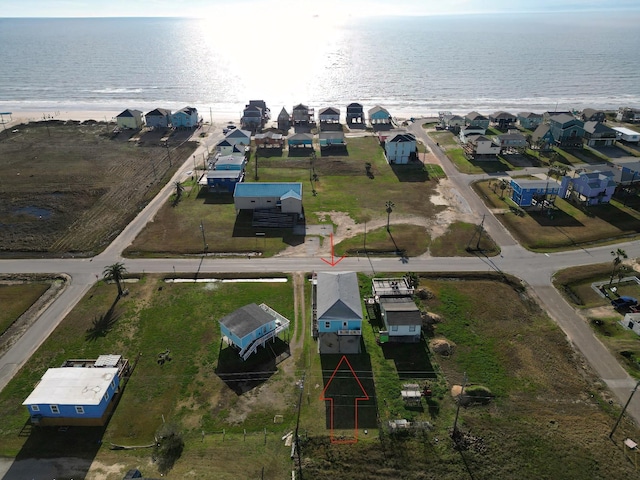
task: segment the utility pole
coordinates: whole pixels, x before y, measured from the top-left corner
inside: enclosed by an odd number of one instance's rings
[[[634,387],[626,403],[623,408],[621,413],[616,422],[612,430],[609,435],[609,438],[612,439],[613,435],[619,424],[624,414],[634,395],[640,385],[640,381],[638,381]]]
[[[200,227],[201,233],[202,231],[203,247],[203,255],[206,255],[207,249],[208,251],[208,246],[206,242],[205,231],[204,224],[203,226],[203,222],[201,219]]]
[[[467,382],[467,375],[465,371],[464,375],[462,388],[460,394],[458,398],[456,413],[454,423],[453,430],[454,440],[457,433],[457,425],[460,407],[464,393],[464,390],[466,386]]]
[[[482,219],[481,223],[478,228],[478,239],[476,245],[476,250],[479,251],[480,249],[480,243],[482,235],[483,230],[484,230],[483,226],[485,219],[485,215],[484,213]]]
[[[172,162],[168,142],[164,142],[166,143],[164,145],[167,151],[167,154],[169,163],[169,167],[172,167]]]

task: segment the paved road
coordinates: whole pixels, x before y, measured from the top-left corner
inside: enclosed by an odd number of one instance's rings
[[[502,249],[499,257],[441,258],[425,255],[415,258],[348,257],[333,268],[340,271],[359,271],[371,273],[409,271],[422,272],[499,271],[512,274],[520,278],[530,287],[554,320],[558,323],[574,346],[584,355],[594,369],[606,383],[621,403],[626,401],[635,382],[608,351],[594,336],[589,326],[564,300],[551,284],[552,274],[561,268],[611,261],[611,246],[588,248],[555,254],[535,254],[524,249],[517,243],[469,187],[469,183],[481,177],[459,173],[417,123],[409,127],[439,158],[448,177],[462,202],[480,218],[485,215],[485,228]],[[172,192],[172,181],[183,179],[192,162],[189,158],[171,181],[123,231],[105,251],[92,259],[7,260],[0,261],[0,267],[4,273],[67,273],[72,279],[69,287],[41,316],[32,327],[0,360],[0,390],[5,385],[102,274],[104,267],[122,259],[121,253],[152,218]],[[251,259],[219,259],[195,257],[190,259],[126,259],[126,268],[132,273],[198,272],[202,277],[219,273],[266,272],[306,272],[327,268],[320,258],[310,257]],[[640,241],[618,245],[632,257],[640,257]],[[640,394],[629,406],[628,412],[640,425]],[[216,134],[206,140],[213,144],[220,137]],[[206,147],[202,145],[195,154],[199,156]]]

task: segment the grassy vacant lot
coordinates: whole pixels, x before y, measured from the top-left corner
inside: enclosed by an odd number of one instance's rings
[[[500,253],[500,249],[488,234],[484,231],[480,233],[477,225],[460,222],[452,223],[445,234],[437,238],[432,242],[430,250],[431,255],[440,257],[455,256],[475,256],[479,253],[489,256],[494,256]]]
[[[243,364],[220,340],[217,319],[247,302],[267,300],[270,306],[294,320],[292,283],[165,284],[158,276],[145,276],[140,282],[127,284],[131,294],[118,302],[108,320],[96,321],[111,307],[115,294],[114,285],[97,284],[0,395],[3,421],[0,427],[0,453],[24,458],[62,455],[90,458],[124,470],[142,464],[146,475],[160,476],[149,462],[150,450],[109,450],[109,444],[142,445],[150,443],[163,418],[179,427],[185,441],[185,449],[168,477],[173,478],[260,478],[264,467],[264,478],[286,478],[293,466],[281,437],[294,429],[299,405],[304,478],[324,479],[441,478],[558,478],[604,478],[631,476],[634,466],[623,458],[621,450],[606,438],[616,415],[604,391],[574,352],[558,328],[512,283],[498,277],[422,277],[421,286],[434,294],[421,308],[440,314],[438,322],[424,324],[429,337],[446,338],[457,346],[450,357],[435,356],[426,343],[379,346],[374,336],[381,323],[373,311],[363,326],[363,354],[348,356],[349,365],[360,381],[359,387],[340,355],[319,357],[306,329],[308,312],[300,312],[292,335],[292,357],[287,358],[284,343],[276,342],[271,348],[284,360],[277,363],[269,350]],[[41,429],[19,433],[28,417],[21,403],[45,369],[70,357],[90,358],[105,352],[123,353],[138,364],[107,429]],[[448,436],[457,410],[448,389],[462,382],[464,371],[471,385],[483,385],[496,396],[489,405],[461,408],[458,424],[467,442],[457,451]],[[415,407],[405,405],[399,396],[403,383],[429,384],[434,395]],[[358,443],[347,445],[332,444],[329,439],[329,403],[319,399],[326,387],[325,395],[334,398],[334,439],[354,439],[354,399],[367,397],[358,403]],[[393,433],[386,428],[387,421],[403,418],[413,422],[428,421],[431,426],[422,431]],[[640,432],[624,421],[615,438],[640,438]],[[171,361],[158,366],[156,353],[171,349]],[[362,296],[370,294],[370,278],[360,275]],[[105,475],[106,480],[122,478],[122,472]],[[331,388],[326,386],[337,368],[338,374]],[[303,390],[298,381],[304,376]]]
[[[43,282],[13,283],[0,283],[0,304],[2,307],[0,310],[0,336],[10,327],[12,323],[24,313],[49,287],[51,283],[42,281]]]
[[[311,163],[310,152],[272,153],[270,157],[258,156],[258,180],[262,182],[289,181],[303,183],[303,202],[307,224],[323,223],[326,212],[344,212],[357,222],[386,218],[385,202],[390,200],[395,204],[394,215],[415,215],[430,217],[444,207],[435,206],[429,201],[436,184],[422,164],[388,166],[376,137],[349,138],[347,152],[319,156]],[[280,251],[288,245],[297,245],[304,241],[304,237],[291,235],[291,230],[255,228],[251,226],[251,215],[244,212],[237,217],[231,194],[211,194],[204,191],[186,197],[175,207],[168,203],[160,209],[153,223],[147,226],[127,251],[126,255],[144,255],[190,254],[202,252],[203,241],[200,223],[204,225],[209,252],[244,254],[257,251],[264,255],[271,255]],[[247,166],[246,181],[255,181],[255,153]],[[256,233],[266,233],[265,237],[256,238]],[[366,163],[372,164],[367,174]]]
[[[106,246],[167,181],[177,166],[190,156],[195,146],[184,142],[186,134],[175,134],[169,142],[173,167],[169,166],[167,150],[159,145],[159,138],[142,137],[139,143],[128,141],[131,134],[123,132],[116,136],[110,134],[113,124],[109,127],[104,123],[79,124],[75,122],[48,121],[16,126],[17,132],[0,138],[0,222],[5,227],[0,230],[0,254],[7,256],[42,254],[59,255],[69,253],[76,255],[94,254]]]
[[[557,272],[554,278],[554,284],[576,308],[580,308],[586,317],[595,333],[628,372],[632,376],[640,379],[640,346],[638,342],[638,335],[631,331],[623,328],[618,322],[623,318],[622,314],[614,310],[608,299],[602,297],[595,292],[590,285],[595,282],[609,282],[613,264],[607,263],[571,268]],[[615,286],[619,295],[628,295],[640,299],[640,287],[636,282],[618,283],[616,278],[611,285]],[[637,275],[636,271],[631,271],[628,276]]]
[[[640,213],[616,200],[612,200],[610,204],[579,208],[557,197],[551,217],[546,211],[544,215],[538,211],[530,211],[522,215],[509,210],[495,216],[507,227],[523,246],[534,251],[549,251],[580,247],[586,244],[601,243],[614,243],[621,239],[630,240],[640,235]],[[514,205],[508,198],[508,191],[505,191],[505,198],[501,198],[501,191],[497,187],[495,193],[486,180],[473,184],[473,188],[491,207],[508,209]]]
[[[185,457],[201,464],[207,463],[208,478],[227,478],[216,475],[209,457],[219,446],[222,430],[226,429],[233,454],[226,444],[224,455],[237,458],[248,450],[253,451],[251,461],[228,464],[215,462],[222,473],[246,478],[265,467],[266,478],[282,478],[288,456],[279,436],[294,423],[295,381],[292,360],[286,360],[290,370],[285,371],[275,363],[270,350],[264,350],[244,364],[221,340],[217,320],[246,303],[266,301],[273,308],[294,321],[291,283],[253,283],[165,284],[161,278],[150,276],[129,285],[130,295],[121,299],[108,314],[115,296],[115,285],[97,284],[86,298],[75,308],[17,376],[0,395],[0,402],[5,410],[0,428],[0,453],[20,458],[63,455],[93,458],[102,450],[108,459],[132,466],[138,463],[136,455],[149,456],[149,450],[113,458],[109,455],[108,444],[139,445],[151,443],[163,419],[181,426],[189,454]],[[122,353],[137,365],[107,429],[71,429],[62,444],[54,442],[58,429],[41,429],[26,436],[18,435],[28,417],[21,404],[47,367],[60,365],[66,358],[93,358],[102,353]],[[171,360],[160,366],[156,361],[157,353],[171,350]],[[279,341],[271,345],[274,352],[286,355],[285,343]],[[181,478],[192,466],[188,460],[174,478]],[[241,440],[244,427],[252,434],[246,444]],[[274,414],[283,415],[282,423],[274,424]],[[202,450],[207,447],[206,458],[201,458]],[[268,442],[264,445],[264,428]],[[98,438],[106,445],[99,447]]]
[[[364,330],[366,350],[374,375],[378,414],[383,423],[390,419],[405,418],[414,421],[428,420],[433,428],[427,431],[390,433],[382,430],[379,438],[361,434],[356,445],[332,445],[326,436],[309,435],[302,445],[304,472],[307,477],[316,479],[451,478],[611,478],[612,472],[633,472],[633,465],[622,456],[621,449],[606,438],[616,416],[608,403],[606,393],[572,350],[561,331],[530,300],[524,300],[519,291],[508,284],[493,280],[466,281],[424,278],[420,284],[433,292],[435,298],[426,302],[426,307],[440,315],[441,321],[434,326],[436,336],[454,342],[457,346],[452,357],[434,357],[430,351],[426,357],[410,345],[389,348],[376,345],[372,330]],[[487,406],[475,406],[461,409],[458,424],[467,441],[458,452],[453,448],[449,435],[456,409],[447,391],[453,384],[462,383],[465,371],[470,384],[487,386],[496,398]],[[416,409],[405,407],[399,399],[400,384],[404,382],[430,383],[434,393],[431,401]],[[616,440],[638,434],[636,429],[625,423],[624,430],[616,432]],[[446,384],[432,378],[446,378]]]

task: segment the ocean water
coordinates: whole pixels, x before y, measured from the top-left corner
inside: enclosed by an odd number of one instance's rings
[[[587,107],[615,109],[621,106],[640,106],[640,12],[636,12],[600,13],[573,13],[331,19],[311,16],[303,22],[258,23],[213,19],[158,18],[38,19],[0,19],[0,111],[100,110],[178,108],[188,105],[237,116],[249,99],[264,99],[274,114],[301,102],[315,107],[334,105],[341,107],[356,100],[368,108],[380,103],[394,115],[434,113],[443,110],[465,113],[469,111],[576,109]]]

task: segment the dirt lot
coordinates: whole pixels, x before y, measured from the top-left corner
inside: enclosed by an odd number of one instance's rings
[[[104,248],[157,192],[173,172],[194,150],[195,144],[186,141],[187,135],[183,133],[171,136],[169,146],[172,163],[170,167],[167,151],[153,135],[137,136],[132,132],[111,133],[112,128],[103,123],[86,123],[50,121],[19,125],[10,133],[0,136],[0,225],[0,256],[8,257],[42,255],[58,256],[67,254],[80,255],[91,255]]]

